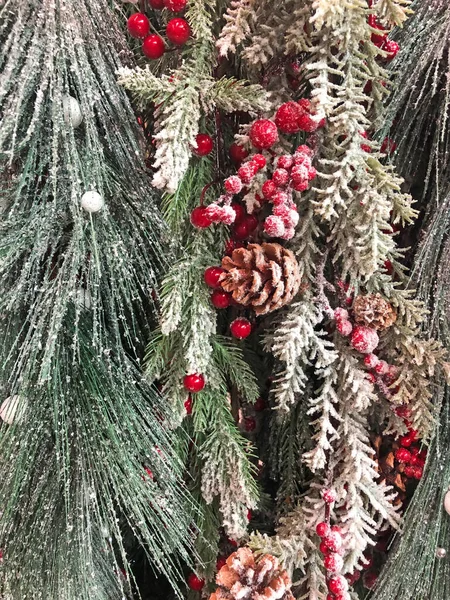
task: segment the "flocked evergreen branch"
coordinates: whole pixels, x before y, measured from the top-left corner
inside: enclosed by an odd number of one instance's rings
[[[199,132],[201,118],[204,112],[214,113],[215,109],[229,112],[243,110],[253,113],[266,110],[270,107],[267,94],[261,86],[225,77],[216,79],[215,72],[217,65],[214,42],[213,20],[217,15],[216,3],[212,1],[192,0],[188,5],[186,17],[192,29],[194,41],[184,50],[181,65],[171,71],[170,77],[166,74],[159,76],[151,67],[119,70],[119,83],[131,92],[138,106],[144,106],[151,102],[157,106],[154,116],[154,139],[156,146],[153,165],[156,172],[153,178],[153,186],[175,193],[188,168],[192,152],[196,147],[196,136]]]

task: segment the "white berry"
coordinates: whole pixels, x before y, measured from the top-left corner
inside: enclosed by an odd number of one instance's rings
[[[93,190],[85,192],[81,198],[81,205],[83,209],[90,213],[95,213],[101,210],[104,205],[104,201],[102,196],[97,192]]]

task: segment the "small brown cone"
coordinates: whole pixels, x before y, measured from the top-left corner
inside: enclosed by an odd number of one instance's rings
[[[354,302],[353,309],[354,317],[357,324],[366,326],[378,330],[383,330],[389,327],[396,321],[397,315],[391,304],[384,299],[378,292],[377,294],[361,295],[356,298]]]
[[[290,590],[291,582],[285,570],[280,569],[278,561],[274,556],[267,554],[257,558],[249,548],[244,547],[239,549],[228,557],[227,561],[216,576],[216,581],[219,586],[217,590],[210,596],[209,600],[293,600],[293,596]]]
[[[249,244],[247,248],[239,248],[234,250],[231,257],[226,256],[222,260],[222,267],[225,271],[221,277],[220,282],[224,290],[232,293],[233,299],[239,304],[253,308],[257,315],[263,315],[278,309],[290,303],[299,290],[300,284],[300,277],[298,263],[293,253],[279,244],[273,243],[265,243],[261,244]]]

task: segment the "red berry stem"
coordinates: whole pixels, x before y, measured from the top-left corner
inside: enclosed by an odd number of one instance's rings
[[[200,195],[199,204],[201,206],[203,206],[205,197],[206,194],[209,189],[209,188],[218,183],[218,180],[215,180],[205,185],[202,190]]]

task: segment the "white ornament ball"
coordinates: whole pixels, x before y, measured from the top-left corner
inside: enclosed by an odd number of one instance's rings
[[[81,124],[83,117],[80,106],[78,102],[74,97],[65,95],[63,98],[63,105],[64,119],[67,125],[72,125],[73,128],[77,128]]]
[[[15,422],[20,422],[24,415],[27,404],[26,399],[18,395],[14,395],[7,398],[2,404],[0,408],[0,418],[7,424],[11,425]]]
[[[445,558],[445,557],[447,553],[445,549],[446,548],[437,548],[436,553],[437,558]]]
[[[90,213],[94,213],[98,212],[102,209],[104,205],[104,201],[102,196],[96,191],[91,190],[86,192],[85,192],[81,198],[81,205],[83,209]]]
[[[445,497],[444,498],[444,506],[445,510],[449,515],[450,513],[450,488],[446,493]]]

